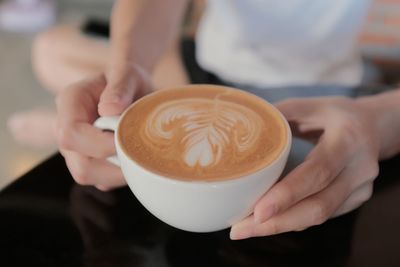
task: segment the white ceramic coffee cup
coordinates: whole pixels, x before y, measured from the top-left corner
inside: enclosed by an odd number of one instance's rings
[[[113,163],[120,166],[127,183],[138,200],[155,216],[166,223],[177,228],[193,232],[210,232],[224,229],[229,227],[252,213],[255,204],[260,198],[279,178],[285,166],[290,151],[292,138],[290,129],[285,118],[281,115],[287,130],[287,142],[277,159],[260,170],[249,175],[234,179],[210,182],[206,181],[187,181],[177,180],[156,174],[142,167],[128,156],[122,148],[118,137],[119,123],[127,112],[136,103],[134,103],[119,117],[101,117],[93,124],[100,129],[115,131],[115,143],[117,155],[108,159]]]

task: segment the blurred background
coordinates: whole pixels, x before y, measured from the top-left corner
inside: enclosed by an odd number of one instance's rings
[[[0,34],[0,154],[0,188],[22,174],[47,157],[56,152],[56,146],[51,146],[40,148],[34,148],[20,144],[14,140],[7,128],[7,121],[10,115],[15,112],[30,109],[37,106],[53,108],[54,104],[54,96],[40,86],[32,71],[31,60],[31,49],[32,43],[38,31],[44,30],[54,24],[83,24],[86,19],[90,17],[108,19],[113,0],[62,0],[54,1],[54,13],[55,21],[51,19],[53,13],[40,8],[36,11],[32,10],[28,12],[37,12],[48,19],[39,22],[35,17],[29,18],[18,12],[4,14],[5,10],[15,10],[15,5],[10,9],[10,1],[0,1],[0,19],[1,23]],[[23,5],[30,5],[29,0],[22,0]]]
[[[38,106],[54,109],[54,97],[40,85],[32,70],[31,57],[31,49],[33,41],[38,32],[45,30],[55,25],[64,24],[82,25],[90,18],[108,20],[113,2],[108,0],[0,0],[0,138],[0,188],[30,169],[37,164],[56,152],[56,147],[51,145],[38,148],[23,145],[14,140],[7,127],[8,118],[15,112],[30,109]],[[360,43],[366,63],[366,70],[375,82],[396,85],[400,79],[400,0],[374,0],[372,7],[360,38]],[[195,13],[191,15],[195,19],[201,15],[201,8],[196,8]],[[188,34],[192,34],[193,29],[189,29]]]

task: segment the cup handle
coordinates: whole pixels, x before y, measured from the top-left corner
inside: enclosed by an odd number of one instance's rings
[[[117,128],[120,116],[111,116],[109,117],[99,117],[93,124],[94,127],[104,130],[107,130],[115,132]],[[117,166],[120,166],[120,163],[118,157],[115,155],[114,155],[107,158],[108,161]]]

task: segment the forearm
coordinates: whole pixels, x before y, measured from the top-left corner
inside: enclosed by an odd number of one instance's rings
[[[179,32],[180,25],[186,8],[187,0],[118,0],[113,9],[111,20],[111,56],[109,68],[115,71],[123,70],[134,64],[139,65],[150,73],[161,56],[166,48]]]
[[[400,153],[400,88],[392,91],[372,96],[364,97],[357,99],[357,102],[361,104],[369,112],[371,117],[374,119],[376,127],[380,140],[381,146],[380,155],[380,159],[386,159]]]

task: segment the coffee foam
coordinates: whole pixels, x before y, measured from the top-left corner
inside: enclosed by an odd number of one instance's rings
[[[243,92],[222,87],[197,86],[190,89],[174,89],[170,91],[160,92],[144,98],[134,105],[127,113],[121,123],[120,130],[120,138],[122,146],[129,156],[145,168],[168,177],[187,180],[214,180],[234,178],[252,172],[267,164],[277,157],[282,149],[286,139],[285,127],[278,113],[262,100],[256,97]]]
[[[259,115],[250,109],[240,105],[218,99],[218,95],[213,99],[202,99],[190,98],[170,101],[162,104],[151,113],[146,121],[145,131],[142,137],[153,143],[153,145],[162,144],[170,146],[175,146],[177,150],[181,151],[180,160],[191,167],[199,166],[204,167],[212,165],[216,165],[220,162],[222,157],[242,157],[254,145],[260,134],[260,127],[262,120]],[[233,154],[226,155],[228,145]]]

